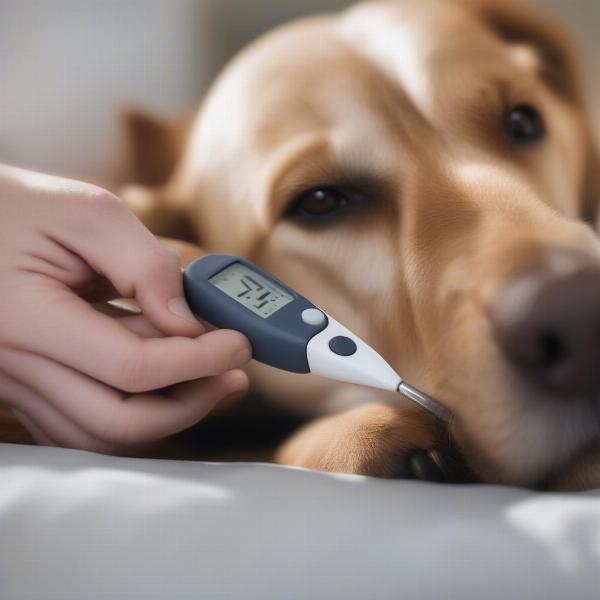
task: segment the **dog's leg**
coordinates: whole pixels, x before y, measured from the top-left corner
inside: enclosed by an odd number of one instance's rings
[[[285,442],[275,456],[278,463],[329,471],[362,474],[389,478],[406,474],[408,457],[417,451],[435,449],[443,438],[443,430],[436,418],[423,410],[412,408],[397,408],[384,405],[365,405],[343,413],[320,418],[306,425]]]

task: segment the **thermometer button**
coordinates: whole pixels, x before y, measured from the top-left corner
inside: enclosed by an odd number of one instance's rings
[[[315,326],[321,325],[325,320],[325,316],[323,312],[315,308],[307,308],[301,313],[301,317],[303,321],[307,324]]]
[[[336,336],[329,341],[329,347],[331,351],[338,355],[343,356],[350,356],[354,354],[357,350],[357,346],[355,342],[348,337],[344,336]]]

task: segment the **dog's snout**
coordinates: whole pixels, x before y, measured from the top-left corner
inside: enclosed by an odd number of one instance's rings
[[[531,382],[554,394],[570,395],[590,395],[600,391],[600,266],[591,266],[588,261],[578,268],[554,268],[548,264],[539,265],[512,279],[504,285],[494,299],[490,313],[495,337],[505,356],[519,372]]]

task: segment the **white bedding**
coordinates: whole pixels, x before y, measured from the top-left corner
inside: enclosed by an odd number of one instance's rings
[[[254,599],[367,598],[439,598],[445,600],[539,598],[600,598],[600,491],[577,494],[539,494],[517,489],[487,486],[451,486],[405,481],[385,481],[356,476],[336,475],[261,464],[221,464],[116,458],[75,451],[0,444],[0,599],[11,600],[250,598]]]

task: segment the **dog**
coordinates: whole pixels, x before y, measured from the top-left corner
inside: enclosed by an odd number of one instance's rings
[[[252,374],[257,388],[293,410],[318,417],[283,446],[277,457],[283,463],[391,477],[407,452],[438,446],[449,436],[476,475],[485,481],[571,489],[597,485],[597,425],[593,335],[598,278],[598,249],[595,235],[598,161],[583,101],[577,62],[568,41],[548,20],[516,3],[428,2],[370,2],[337,16],[309,19],[280,29],[251,46],[223,72],[183,137],[137,122],[140,172],[149,153],[155,188],[130,190],[124,195],[154,232],[200,242],[205,250],[236,253],[253,259],[325,308],[374,346],[407,378],[441,400],[455,414],[448,430],[414,407],[393,408],[383,393],[255,367]],[[147,137],[152,132],[168,154],[158,162]]]
[[[411,452],[452,447],[479,481],[570,491],[600,486],[600,249],[596,233],[600,192],[600,164],[585,103],[579,63],[569,40],[551,20],[519,2],[504,0],[377,0],[356,5],[339,14],[313,17],[282,26],[250,45],[224,69],[189,123],[174,129],[142,115],[129,116],[138,184],[125,189],[122,196],[155,234],[195,243],[205,252],[231,253],[251,259],[326,310],[376,349],[406,380],[441,401],[454,415],[448,426],[394,394],[274,370],[257,363],[250,368],[254,388],[279,405],[311,419],[276,454],[280,463],[393,478]]]

